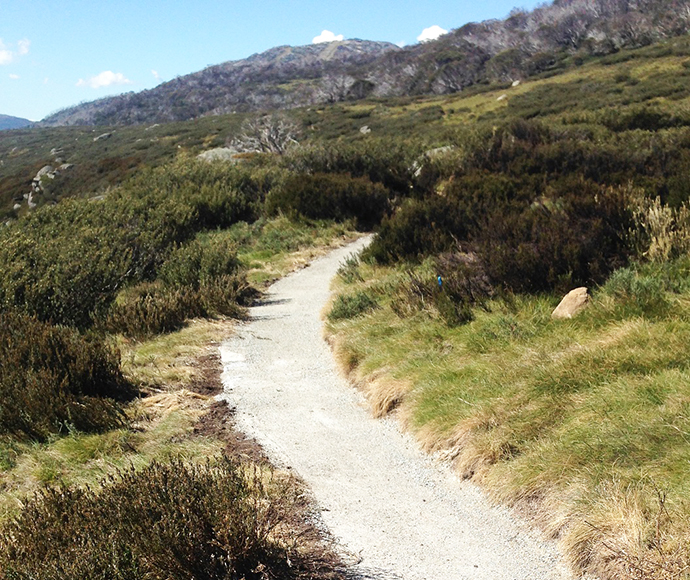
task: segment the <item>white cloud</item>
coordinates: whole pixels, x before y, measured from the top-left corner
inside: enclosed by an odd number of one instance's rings
[[[398,43],[395,44],[400,48],[404,48],[407,44],[404,40],[403,41],[399,41]]]
[[[152,68],[151,73],[157,81],[161,80],[160,74],[155,70],[153,70]]]
[[[20,40],[17,44],[18,48],[17,54],[18,52],[18,55],[25,55],[29,53],[30,41],[27,39],[22,39],[24,40]]]
[[[420,35],[416,38],[420,42],[425,42],[435,40],[441,36],[449,32],[437,25],[432,26],[424,29]]]
[[[20,76],[16,74],[9,74],[9,78],[13,80],[17,80],[20,79]]]
[[[95,89],[109,86],[133,84],[131,80],[127,79],[122,73],[115,73],[111,71],[104,71],[99,74],[87,80],[81,79],[77,82],[77,86],[88,86]]]
[[[312,43],[314,44],[331,42],[336,41],[343,41],[345,37],[341,34],[336,36],[333,32],[327,30],[323,30],[321,34],[313,39]]]
[[[0,38],[0,65],[7,65],[13,62],[18,56],[22,56],[28,54],[30,45],[30,41],[27,39],[22,40],[17,43],[16,51],[5,45]]]

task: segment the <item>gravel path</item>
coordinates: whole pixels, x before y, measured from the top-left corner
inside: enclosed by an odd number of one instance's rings
[[[222,345],[224,396],[236,410],[237,427],[260,442],[276,464],[291,468],[310,485],[327,527],[347,551],[358,556],[354,572],[361,578],[419,580],[533,580],[572,579],[552,544],[542,542],[524,523],[517,521],[507,510],[491,507],[473,484],[462,482],[420,452],[410,437],[401,433],[393,420],[373,420],[366,410],[364,401],[339,373],[323,337],[320,313],[329,296],[329,284],[343,258],[365,246],[366,240],[360,240],[317,260],[309,267],[272,285],[264,302],[251,310],[251,321],[240,326],[237,336]]]

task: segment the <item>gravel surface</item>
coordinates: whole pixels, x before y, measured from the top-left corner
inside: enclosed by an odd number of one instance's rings
[[[523,580],[573,579],[552,543],[543,542],[528,526],[504,509],[491,507],[475,485],[462,481],[420,451],[410,436],[401,433],[394,420],[374,420],[367,411],[365,401],[342,377],[322,336],[321,311],[329,296],[329,283],[343,259],[362,248],[368,240],[363,239],[315,261],[311,266],[272,285],[263,303],[251,309],[251,320],[239,327],[237,336],[222,344],[224,397],[236,408],[237,427],[258,440],[275,463],[293,470],[310,485],[326,526],[349,554],[355,554],[354,574],[360,578],[420,580]]]

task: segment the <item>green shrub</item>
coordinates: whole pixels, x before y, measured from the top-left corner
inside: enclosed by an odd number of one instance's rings
[[[422,266],[420,271],[408,271],[407,275],[396,288],[391,305],[392,310],[402,319],[423,311],[431,312],[435,311],[446,324],[451,327],[469,322],[474,319],[473,308],[487,309],[488,299],[495,293],[486,275],[482,270],[475,255],[459,252],[443,254]],[[433,274],[428,273],[428,266],[432,267]]]
[[[72,329],[52,326],[20,313],[7,311],[0,314],[0,432],[44,439],[50,434],[71,429],[95,431],[120,425],[123,419],[117,401],[131,396],[134,392],[121,373],[118,352],[108,346],[95,335],[83,335]]]
[[[434,197],[427,200],[407,200],[394,215],[383,220],[377,236],[363,254],[363,259],[372,259],[383,264],[389,264],[401,260],[418,260],[426,256],[446,251],[454,245],[454,237],[459,227],[462,227],[462,219],[458,216],[459,208],[444,197]]]
[[[334,321],[354,318],[374,309],[378,306],[377,301],[373,298],[365,291],[359,291],[352,295],[338,295],[328,315],[329,320]]]
[[[367,177],[371,182],[381,184],[388,190],[399,196],[409,195],[414,182],[414,162],[424,151],[423,145],[407,142],[401,139],[392,140],[388,138],[375,139],[371,138],[360,142],[325,145],[320,144],[301,147],[292,152],[285,157],[285,166],[294,173],[309,173],[346,174],[356,177]]]
[[[257,291],[249,285],[244,275],[221,275],[202,282],[199,291],[199,301],[203,308],[205,316],[221,315],[241,318],[245,316],[244,306],[248,306],[253,298],[256,297]]]
[[[474,135],[464,144],[465,151],[453,175],[446,179],[440,192],[432,192],[419,199],[406,200],[392,216],[384,220],[377,237],[365,254],[381,263],[393,263],[400,260],[415,261],[459,247],[474,254],[493,286],[520,292],[537,292],[601,282],[616,268],[625,265],[632,252],[629,241],[632,216],[628,204],[628,185],[619,185],[624,175],[637,174],[637,167],[642,158],[637,152],[630,155],[585,143],[567,133],[557,133],[536,122],[518,121],[497,129],[492,134]],[[649,172],[652,165],[641,163],[640,173]]]
[[[198,577],[210,580],[282,578],[337,578],[338,563],[315,533],[299,536],[299,519],[304,516],[296,486],[226,460],[201,466],[175,461],[168,465],[155,463],[139,472],[131,469],[107,480],[99,490],[58,488],[45,490],[28,503],[17,519],[0,529],[0,580],[92,580],[98,578],[118,579],[185,580]]]
[[[197,290],[202,283],[210,282],[217,278],[237,273],[239,265],[235,243],[227,236],[215,234],[208,237],[202,242],[197,239],[191,241],[175,249],[162,265],[158,273],[158,278],[169,286],[181,287],[186,286]]]
[[[188,287],[170,287],[157,282],[145,282],[124,290],[113,304],[104,323],[106,330],[115,333],[121,333],[128,337],[143,339],[159,334],[172,332],[181,328],[187,319],[205,315],[205,310],[201,304],[198,291]]]
[[[121,293],[111,307],[103,325],[109,332],[120,333],[130,338],[143,339],[181,329],[188,319],[220,315],[240,318],[244,316],[245,310],[243,306],[247,305],[253,295],[253,290],[246,281],[244,275],[227,274],[207,278],[195,285],[167,285],[160,282],[145,282],[128,288]]]
[[[340,174],[307,174],[288,177],[281,188],[273,191],[267,202],[267,208],[269,212],[281,211],[288,215],[297,215],[312,219],[331,219],[341,221],[353,219],[358,229],[370,229],[380,222],[388,208],[389,193],[382,185],[373,183],[367,178],[356,178]]]
[[[226,239],[212,237],[200,247],[186,244],[200,232],[254,217],[266,181],[254,182],[250,172],[236,168],[185,161],[181,161],[146,173],[98,201],[67,200],[54,207],[41,208],[0,231],[0,309],[14,307],[48,321],[87,329],[106,316],[115,297],[126,286],[155,279],[162,265],[169,261],[161,275],[172,285],[191,284],[196,290],[203,281],[235,273],[237,269],[235,250]]]

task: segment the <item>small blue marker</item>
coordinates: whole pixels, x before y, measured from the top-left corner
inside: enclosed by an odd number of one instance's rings
[[[442,285],[443,283],[441,275],[439,275],[437,276],[438,284],[439,288],[442,288]]]

